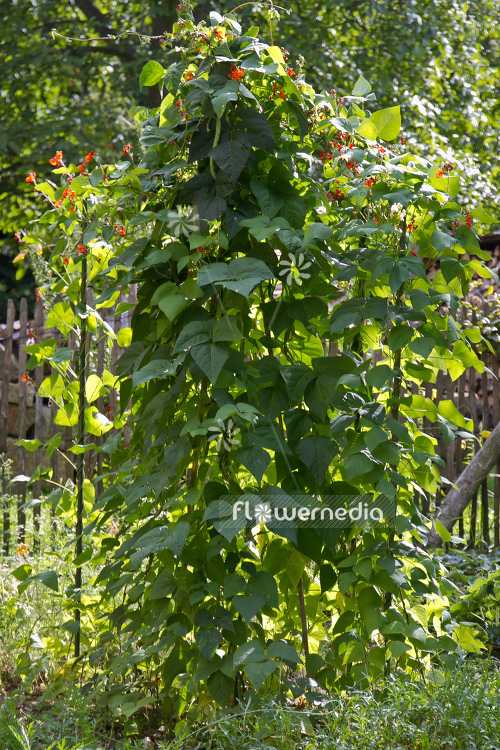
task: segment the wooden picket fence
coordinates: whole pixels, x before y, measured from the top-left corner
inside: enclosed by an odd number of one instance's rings
[[[29,343],[55,338],[58,346],[63,345],[73,350],[73,364],[78,343],[73,332],[64,337],[59,329],[47,327],[42,298],[36,301],[33,318],[29,317],[27,300],[22,298],[18,312],[13,301],[9,299],[5,324],[0,326],[0,465],[3,506],[1,510],[3,521],[3,553],[8,555],[12,546],[11,520],[13,498],[17,497],[17,543],[24,544],[26,529],[26,481],[11,482],[15,476],[30,476],[39,464],[53,470],[53,479],[63,484],[68,479],[74,479],[74,469],[64,456],[72,444],[72,427],[58,427],[54,422],[58,407],[54,402],[39,395],[39,388],[44,378],[56,371],[51,366],[39,366],[26,375],[27,354],[24,348]],[[110,351],[106,343],[107,335],[99,335],[96,346],[91,347],[92,333],[88,333],[87,351],[92,352],[87,359],[87,375],[92,371],[101,377],[105,367],[114,373],[115,364],[122,351],[115,339]],[[99,314],[113,329],[115,334],[123,328],[130,327],[133,308],[123,313],[116,313],[119,302],[136,303],[137,286],[132,284],[128,298],[121,296],[112,307],[99,309]],[[42,445],[57,434],[61,434],[60,452],[54,451],[49,459],[44,457],[42,446],[32,453],[14,444],[21,439],[41,440]],[[34,547],[38,546],[38,536],[40,529],[41,504],[33,504]],[[88,473],[102,473],[102,456],[98,453],[94,460],[98,463],[88,467]],[[41,499],[43,483],[38,479],[30,489],[34,499]],[[111,390],[108,409],[114,413],[117,405],[117,393]],[[91,291],[86,302],[91,305],[93,300]],[[103,410],[103,402],[97,401],[97,409]],[[73,454],[67,453],[68,458],[74,459]]]
[[[0,401],[0,459],[13,459],[13,470],[6,471],[2,461],[3,519],[3,552],[8,555],[12,545],[11,522],[11,496],[17,495],[17,542],[24,542],[26,523],[26,482],[9,483],[13,475],[29,475],[44,460],[44,468],[52,467],[54,478],[63,483],[68,478],[74,479],[70,464],[55,450],[47,463],[41,447],[31,454],[13,444],[20,439],[39,439],[42,444],[57,433],[62,433],[61,452],[65,453],[72,443],[72,428],[60,428],[53,423],[58,406],[37,394],[44,377],[54,372],[51,368],[40,366],[30,373],[34,383],[26,382],[25,376],[27,357],[24,346],[32,340],[55,337],[58,343],[76,350],[75,335],[70,333],[64,340],[60,331],[46,327],[42,299],[36,302],[33,320],[29,318],[27,300],[22,298],[18,312],[13,302],[9,299],[6,323],[0,327],[0,381],[2,386]],[[458,410],[468,419],[473,420],[473,432],[478,439],[500,422],[499,361],[498,355],[488,352],[479,355],[486,366],[482,374],[470,367],[453,383],[449,375],[440,372],[435,383],[414,384],[413,393],[419,392],[437,404],[444,399],[451,399]],[[459,535],[463,537],[465,532],[472,543],[480,540],[500,546],[500,460],[489,480],[485,481],[467,513],[467,523],[461,518],[458,525]],[[444,462],[440,472],[453,483],[481,443],[457,438],[447,445],[438,425],[424,418],[423,427],[437,439],[437,451]],[[105,366],[113,372],[121,350],[116,340],[109,352],[104,334],[99,337],[87,362],[87,375],[91,370],[101,377]],[[111,308],[100,308],[99,313],[116,331],[130,326],[132,308],[124,313],[116,313],[116,306],[123,301],[135,303],[137,290],[134,284],[127,299],[121,298]],[[434,499],[416,494],[415,500],[425,515],[431,514],[442,501],[441,490]],[[91,458],[87,469],[89,477],[102,474],[102,455],[98,453]],[[33,507],[35,533],[40,527],[40,503]],[[42,485],[39,479],[32,487],[33,498],[41,498]],[[112,412],[117,408],[117,394],[112,390],[108,406]],[[97,408],[102,412],[103,404],[98,401]],[[97,492],[103,491],[99,482]]]

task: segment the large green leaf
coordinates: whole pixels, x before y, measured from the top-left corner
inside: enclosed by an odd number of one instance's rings
[[[163,79],[165,72],[163,66],[154,60],[149,60],[142,69],[139,79],[140,86],[153,86]]]
[[[216,344],[200,344],[191,348],[190,353],[193,359],[196,363],[209,379],[212,383],[216,382],[223,366],[229,356],[229,352]]]
[[[242,615],[247,624],[249,624],[254,616],[260,611],[265,604],[266,600],[264,596],[260,594],[252,594],[248,595],[240,595],[236,596],[232,599],[232,603],[236,610],[238,612]]]
[[[219,145],[209,151],[209,155],[215,161],[222,170],[230,176],[232,180],[236,182],[248,159],[250,149],[244,145],[237,141],[228,141]]]
[[[387,141],[395,140],[398,136],[401,128],[401,115],[399,106],[395,106],[373,113],[370,119],[371,124],[374,125],[377,130],[377,137]]]
[[[304,438],[299,442],[295,450],[297,455],[310,470],[314,476],[318,484],[321,485],[324,479],[329,466],[336,452],[335,444],[329,439],[324,437],[311,435]]]

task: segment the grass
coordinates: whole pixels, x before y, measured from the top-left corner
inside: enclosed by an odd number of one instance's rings
[[[0,747],[4,750],[151,750],[289,750],[421,750],[500,750],[500,667],[496,661],[475,657],[458,662],[450,671],[436,673],[433,680],[410,681],[404,678],[389,678],[377,692],[347,692],[309,702],[304,700],[280,704],[268,697],[257,705],[247,704],[237,712],[221,712],[213,723],[197,727],[185,720],[178,725],[178,739],[171,741],[161,736],[112,740],[106,732],[106,717],[102,712],[83,703],[75,686],[71,686],[61,697],[47,701],[42,693],[29,695],[19,690],[5,699],[0,707]]]

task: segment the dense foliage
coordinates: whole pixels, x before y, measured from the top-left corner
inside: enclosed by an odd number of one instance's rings
[[[369,76],[381,107],[401,104],[404,132],[419,152],[457,163],[466,182],[469,205],[497,205],[498,96],[495,83],[498,73],[498,32],[491,19],[498,15],[498,0],[479,0],[473,3],[409,0],[395,4],[380,0],[353,2],[334,0],[296,2],[291,0],[283,10],[245,3],[240,11],[248,25],[260,25],[269,42],[273,36],[288,50],[294,65],[302,55],[312,85],[346,94],[360,73]],[[47,175],[47,162],[56,147],[74,161],[80,151],[96,151],[104,162],[132,138],[136,128],[128,110],[131,105],[157,104],[153,88],[147,95],[136,84],[144,62],[158,51],[158,37],[171,30],[176,4],[105,1],[97,5],[89,0],[80,0],[72,5],[53,0],[31,4],[3,2],[1,46],[5,64],[0,103],[0,120],[4,134],[0,139],[0,228],[3,252],[15,257],[19,249],[14,236],[38,210],[24,181],[29,172]],[[219,3],[200,2],[194,11],[204,17],[209,8],[231,10],[235,5],[224,0]],[[14,289],[11,278],[2,278],[5,289]],[[74,40],[98,39],[91,43],[79,43]],[[263,16],[271,18],[271,33]],[[157,37],[150,41],[140,34]]]
[[[488,278],[471,219],[489,220],[482,208],[469,212],[459,201],[459,178],[451,162],[431,164],[411,151],[401,137],[400,107],[378,108],[370,84],[360,75],[348,96],[312,89],[300,64],[290,67],[279,47],[262,40],[254,27],[242,34],[237,18],[211,13],[209,25],[195,25],[188,15],[176,24],[157,61],[147,62],[139,82],[162,91],[160,107],[135,109],[144,155],[127,143],[123,160],[111,167],[82,152],[73,166],[60,151],[51,160],[62,183],[32,181],[48,205],[37,227],[52,234],[54,244],[43,292],[50,307],[49,324],[79,335],[84,356],[87,330],[114,335],[98,313],[134,281],[139,287],[130,330],[121,332],[121,344],[129,344],[117,364],[117,375],[96,373],[94,357],[71,364],[72,351],[51,340],[29,345],[29,368],[47,360],[58,372],[43,381],[40,392],[58,403],[57,425],[77,428],[78,487],[57,488],[47,499],[70,522],[81,500],[85,516],[83,539],[77,519],[77,567],[84,566],[84,588],[69,588],[66,606],[83,614],[64,623],[67,632],[78,633],[88,667],[86,692],[125,717],[154,702],[169,720],[207,714],[264,687],[286,689],[294,698],[313,687],[371,686],[392,671],[414,671],[449,663],[450,652],[482,648],[468,621],[451,612],[449,597],[458,589],[443,574],[443,566],[419,550],[427,530],[412,498],[435,491],[441,481],[434,441],[422,428],[423,416],[439,425],[446,440],[471,437],[470,426],[448,398],[437,406],[417,390],[443,370],[455,380],[468,367],[483,368],[471,344],[482,339],[473,325],[462,332],[453,315],[475,272]],[[395,525],[364,524],[345,529],[298,526],[288,529],[254,521],[231,528],[221,522],[220,497],[232,495],[291,501],[296,493],[388,496],[398,501]],[[84,456],[98,451],[108,461],[104,492],[96,499],[94,476],[83,478]],[[16,572],[24,590],[35,579],[25,564]],[[47,571],[36,578],[57,591],[57,575]],[[105,408],[114,389],[119,389],[119,414]],[[426,271],[438,258],[441,269],[430,279]],[[87,286],[94,289],[95,307],[87,306]],[[25,653],[22,668],[32,669],[32,655]],[[26,241],[37,243],[36,224]],[[303,663],[307,678],[295,673]]]

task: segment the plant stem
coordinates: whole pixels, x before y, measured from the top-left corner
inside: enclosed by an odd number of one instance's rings
[[[80,337],[78,351],[79,389],[79,412],[77,441],[79,445],[84,444],[85,434],[85,382],[87,335],[86,299],[87,295],[87,259],[84,255],[82,259],[82,272],[80,304],[86,312],[81,318]],[[82,554],[83,548],[83,521],[84,503],[83,498],[84,476],[84,452],[77,455],[77,474],[76,478],[77,492],[76,550],[76,557]],[[74,654],[77,659],[80,655],[80,631],[81,613],[78,605],[81,601],[82,573],[81,567],[77,566],[75,574],[75,596],[77,603],[77,607],[75,611],[75,620],[79,626],[75,634],[75,645]]]

